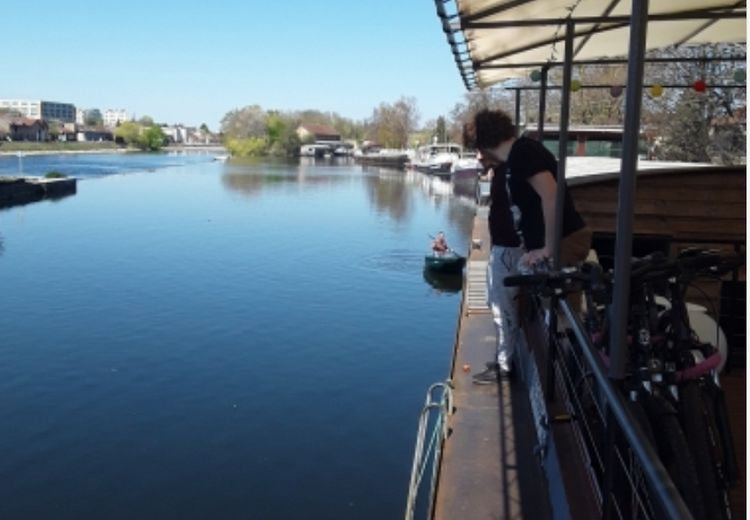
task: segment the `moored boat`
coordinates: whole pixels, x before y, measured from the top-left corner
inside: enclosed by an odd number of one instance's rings
[[[421,172],[450,178],[452,165],[460,158],[462,151],[462,147],[454,143],[436,143],[422,146],[418,148],[414,159],[412,165],[415,169]]]

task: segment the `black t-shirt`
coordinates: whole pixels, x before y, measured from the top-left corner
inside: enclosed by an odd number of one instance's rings
[[[507,160],[509,179],[509,185],[513,203],[520,209],[521,217],[520,227],[527,250],[539,249],[545,246],[545,230],[543,210],[540,197],[528,181],[533,176],[546,171],[555,178],[557,174],[557,162],[553,154],[539,142],[522,136],[513,143]],[[563,236],[567,236],[585,226],[584,221],[575,209],[572,198],[566,188],[563,213]]]
[[[511,210],[506,182],[506,175],[507,169],[505,163],[493,168],[494,174],[492,178],[490,190],[491,203],[489,213],[489,228],[492,244],[496,246],[512,247],[516,247],[520,246],[520,240],[514,226],[514,220]]]

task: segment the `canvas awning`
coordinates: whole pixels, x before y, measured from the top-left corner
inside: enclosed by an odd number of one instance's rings
[[[562,62],[567,20],[574,21],[574,61],[621,57],[627,54],[631,2],[627,0],[455,0],[455,11],[451,13],[445,0],[435,0],[440,18],[467,88],[483,88],[510,78],[527,77],[531,69],[538,68],[544,63]],[[746,42],[746,7],[744,1],[708,0],[650,0],[646,49],[653,49],[689,43]]]

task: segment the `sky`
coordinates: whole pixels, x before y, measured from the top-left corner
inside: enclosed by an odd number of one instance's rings
[[[229,0],[200,1],[192,0],[131,0],[122,2],[38,0],[3,2],[0,38],[4,50],[0,72],[0,98],[38,99],[74,103],[77,108],[124,109],[138,117],[148,115],[159,123],[197,125],[204,123],[216,131],[223,116],[232,109],[257,104],[264,109],[290,110],[317,109],[357,120],[371,116],[373,109],[382,102],[393,103],[403,95],[416,98],[421,123],[447,114],[466,92],[438,18],[433,0],[289,0],[285,1]]]

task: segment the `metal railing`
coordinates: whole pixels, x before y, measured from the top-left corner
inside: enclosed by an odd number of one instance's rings
[[[658,510],[667,518],[684,520],[693,518],[678,490],[623,396],[609,377],[577,314],[564,299],[559,304],[578,343],[560,351],[554,368],[570,410],[576,419],[579,440],[588,458],[604,517],[614,514],[621,518],[652,518]],[[612,482],[615,471],[625,479],[626,496],[614,496]],[[617,432],[621,432],[624,442],[616,443]]]
[[[444,383],[435,383],[429,387],[424,406],[420,415],[407,501],[405,520],[413,520],[416,512],[417,500],[425,472],[431,465],[431,474],[426,519],[432,518],[438,470],[444,441],[449,435],[448,418],[453,413],[453,400],[452,385],[449,380]],[[429,438],[429,442],[425,445],[430,418],[434,416],[434,423]],[[441,391],[435,399],[435,391]]]

